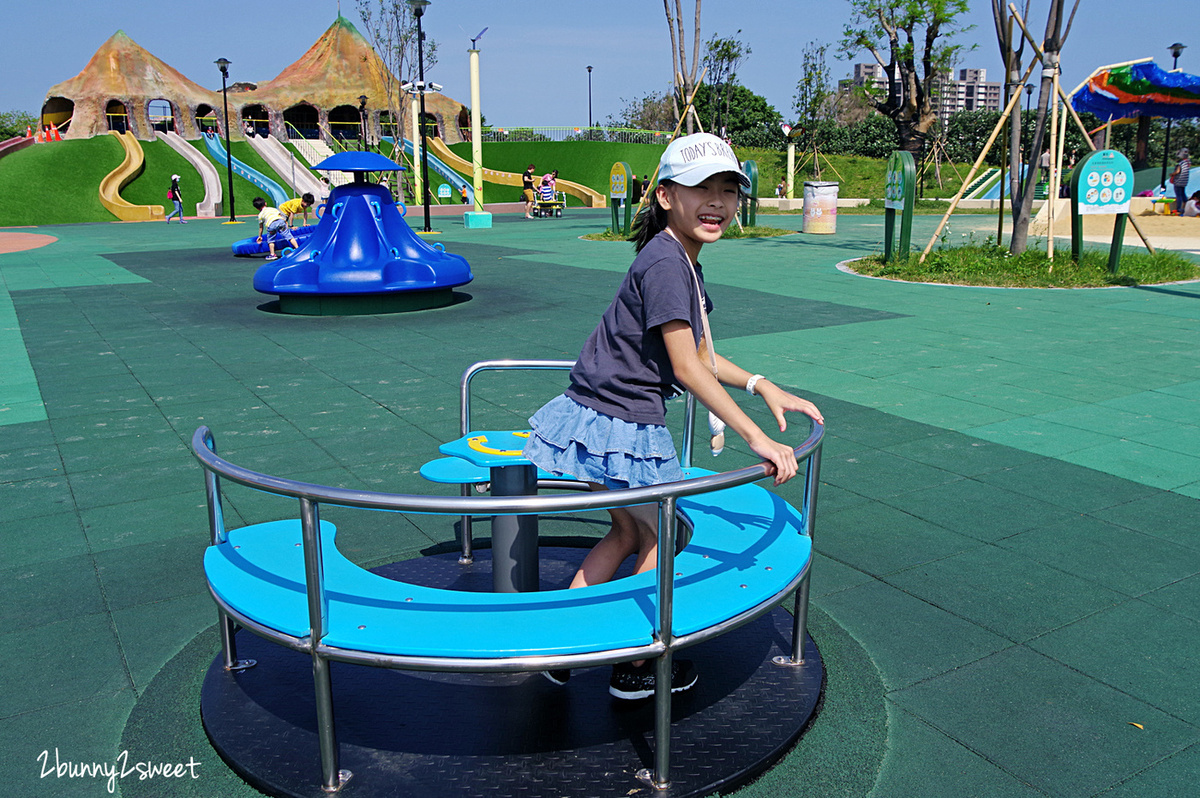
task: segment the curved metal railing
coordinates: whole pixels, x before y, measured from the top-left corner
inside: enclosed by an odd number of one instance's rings
[[[192,436],[192,452],[204,469],[212,545],[226,542],[220,480],[300,500],[310,631],[305,647],[313,656],[325,789],[338,784],[336,739],[333,731],[328,661],[335,659],[369,665],[424,670],[521,670],[578,666],[616,661],[622,651],[540,658],[512,657],[438,663],[434,659],[351,651],[324,646],[327,604],[318,507],[321,503],[374,510],[445,515],[538,515],[598,510],[652,503],[659,505],[659,534],[653,643],[635,656],[655,657],[658,682],[669,686],[672,650],[726,632],[763,614],[795,590],[792,655],[780,664],[803,664],[810,579],[807,566],[776,596],[709,629],[674,639],[673,606],[678,499],[748,484],[768,476],[765,462],[726,472],[644,487],[561,495],[505,496],[432,496],[360,490],[313,484],[270,475],[239,466],[218,456],[212,430],[201,425]],[[810,434],[794,451],[798,459],[806,463],[802,533],[812,537],[824,427],[812,420]],[[464,434],[470,427],[470,383],[482,371],[507,369],[560,370],[572,366],[570,361],[530,361],[504,360],[476,363],[462,377],[460,423]],[[670,689],[655,691],[655,768],[648,778],[657,786],[666,786],[670,748]],[[272,630],[250,622],[215,596],[223,614],[220,626],[226,668],[243,667],[236,654],[234,620],[253,632],[285,644]],[[690,441],[692,408],[689,404],[687,434]]]

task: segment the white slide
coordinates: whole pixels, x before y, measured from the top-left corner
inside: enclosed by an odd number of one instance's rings
[[[204,218],[213,218],[222,215],[222,201],[223,197],[221,179],[213,163],[194,146],[174,132],[161,133],[157,134],[173,149],[184,157],[200,173],[205,191],[203,200],[196,204],[196,216]],[[181,189],[181,194],[187,195]]]
[[[310,192],[318,200],[325,194],[322,183],[312,171],[277,139],[272,136],[263,137],[258,135],[246,138],[250,144],[284,182],[288,184],[296,197]]]

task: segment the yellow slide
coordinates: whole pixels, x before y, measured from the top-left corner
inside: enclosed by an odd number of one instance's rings
[[[99,198],[104,207],[123,221],[162,220],[165,216],[163,205],[134,205],[121,198],[120,191],[144,170],[144,153],[139,142],[130,132],[120,133],[116,131],[108,131],[120,141],[124,151],[124,160],[120,166],[104,177],[99,186]]]
[[[473,172],[472,163],[457,156],[439,136],[427,139],[430,151],[452,168],[466,176],[469,181]],[[559,178],[557,182],[557,188],[581,199],[586,206],[596,208],[607,207],[606,196],[586,186]],[[503,185],[522,186],[522,174],[492,170],[484,168],[482,172],[485,181]]]

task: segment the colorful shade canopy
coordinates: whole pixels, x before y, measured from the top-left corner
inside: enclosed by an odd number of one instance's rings
[[[1200,117],[1200,76],[1178,71],[1165,71],[1151,61],[1104,69],[1094,74],[1071,98],[1072,105],[1077,112],[1090,112],[1102,120],[1144,116],[1184,119]]]

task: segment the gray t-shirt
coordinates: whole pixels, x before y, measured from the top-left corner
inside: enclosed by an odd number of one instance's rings
[[[635,258],[614,299],[585,343],[577,362],[570,374],[571,384],[565,393],[574,400],[601,413],[633,423],[665,425],[665,399],[679,392],[660,327],[664,323],[675,320],[687,321],[698,346],[703,330],[699,301],[690,263],[681,244],[664,230],[650,241]],[[698,263],[695,269],[703,291],[703,274]],[[705,290],[706,308],[711,311],[712,303]]]

